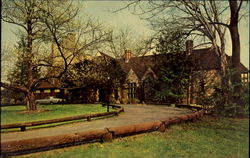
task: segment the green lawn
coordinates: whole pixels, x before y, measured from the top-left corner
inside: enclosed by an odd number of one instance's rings
[[[76,146],[42,152],[19,156],[20,157],[38,157],[55,158],[60,157],[69,158],[147,158],[191,158],[247,158],[249,150],[248,148],[249,144],[249,119],[231,119],[227,118],[223,119],[216,119],[206,115],[203,119],[193,123],[171,126],[169,130],[164,133],[156,132],[121,138],[113,140],[111,143],[95,143]]]
[[[100,105],[94,104],[72,104],[68,105],[66,104],[64,105],[38,105],[38,109],[42,111],[41,112],[29,113],[25,112],[26,108],[25,106],[13,106],[1,107],[1,124],[17,123],[26,122],[36,121],[52,119],[80,115],[88,114],[97,113],[107,112],[107,108]],[[45,125],[30,127],[28,128],[36,128],[52,126],[63,124],[65,124],[65,123],[64,121],[63,123],[57,123]],[[9,131],[18,130],[20,129],[4,129],[6,130],[2,130],[2,132]],[[70,121],[71,122],[77,122],[75,121]],[[112,111],[112,108],[109,109]],[[67,122],[66,123],[69,123],[69,121]]]
[[[101,107],[101,105],[87,104],[71,104],[69,105],[38,105],[38,109],[41,110],[45,110],[45,111],[34,113],[25,113],[23,112],[27,109],[26,108],[25,106],[15,106],[1,107],[1,124],[14,123],[26,122],[44,120],[67,117],[72,116],[87,114],[97,113],[106,112],[106,108]]]

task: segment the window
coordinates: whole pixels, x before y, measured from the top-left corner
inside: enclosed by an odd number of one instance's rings
[[[45,91],[44,89],[44,93],[50,93],[51,92],[50,89],[46,89]]]
[[[242,72],[241,77],[243,83],[247,83],[248,81],[248,73],[243,73]]]
[[[134,82],[132,83],[128,83],[128,97],[129,99],[136,98],[136,83]]]
[[[41,93],[41,91],[40,90],[36,90],[35,93]]]
[[[56,93],[60,92],[60,89],[55,89],[54,93],[55,91]]]

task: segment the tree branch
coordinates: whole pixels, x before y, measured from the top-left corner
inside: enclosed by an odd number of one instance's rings
[[[1,87],[14,91],[19,91],[25,93],[29,92],[28,91],[28,89],[22,86],[12,84],[0,82],[1,83]]]

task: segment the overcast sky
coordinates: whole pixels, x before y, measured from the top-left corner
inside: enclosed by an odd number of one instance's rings
[[[116,13],[112,13],[110,10],[124,6],[125,2],[121,1],[85,1],[85,8],[82,9],[81,15],[88,14],[96,18],[97,18],[107,26],[111,27],[115,29],[127,27],[131,29],[135,36],[142,36],[146,37],[153,33],[146,21],[142,20],[136,15],[131,14],[128,10],[124,10],[120,12]],[[241,48],[241,62],[249,68],[249,17],[248,20],[245,19],[240,22],[240,27],[239,32],[240,30]],[[1,33],[2,39],[1,43],[2,47],[5,45],[12,45],[16,43],[17,39],[14,33],[17,29],[17,27],[11,24],[7,24],[2,21],[2,28]],[[227,53],[231,56],[231,43],[230,36],[227,36]]]

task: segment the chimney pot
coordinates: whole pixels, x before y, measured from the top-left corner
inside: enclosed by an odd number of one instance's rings
[[[131,50],[125,50],[124,57],[126,63],[128,63],[131,57],[132,57],[132,53]]]
[[[193,40],[187,40],[186,43],[186,50],[188,55],[190,55],[192,53],[193,47]]]

